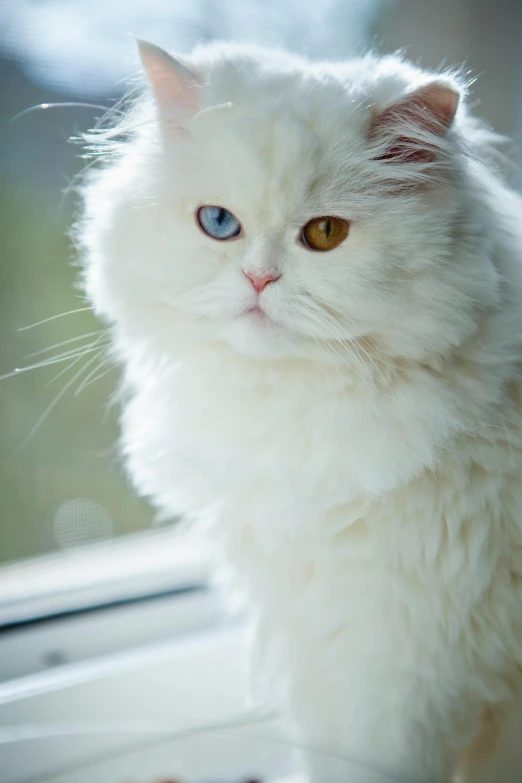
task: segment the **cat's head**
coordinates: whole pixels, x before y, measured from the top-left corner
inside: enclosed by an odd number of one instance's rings
[[[186,339],[224,341],[241,353],[271,357],[323,353],[335,359],[336,344],[368,337],[388,355],[419,357],[445,350],[473,330],[473,307],[487,295],[486,271],[458,248],[469,246],[466,207],[466,166],[460,130],[459,84],[452,76],[435,77],[394,58],[366,58],[346,64],[311,63],[278,53],[223,46],[203,47],[181,64],[156,47],[144,43],[139,47],[149,87],[120,128],[132,127],[127,139],[119,143],[116,157],[86,185],[86,218],[81,230],[87,251],[87,288],[98,310],[119,326],[123,339],[175,341],[184,328]]]

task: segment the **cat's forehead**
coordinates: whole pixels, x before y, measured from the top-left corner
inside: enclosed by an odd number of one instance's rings
[[[299,124],[319,140],[325,142],[342,127],[346,132],[358,128],[363,122],[372,99],[370,88],[354,79],[348,80],[340,74],[325,72],[310,67],[301,71],[272,70],[258,72],[250,62],[248,67],[238,67],[226,61],[211,72],[202,92],[202,109],[209,109],[214,106],[230,105],[236,117],[253,118],[269,135],[273,135],[272,126],[279,125],[285,120]]]
[[[291,220],[297,209],[304,208],[316,180],[322,154],[321,143],[317,136],[289,111],[283,107],[264,111],[262,104],[256,111],[248,112],[232,110],[228,113],[222,112],[212,124],[208,124],[198,139],[204,150],[204,162],[201,180],[205,186],[225,200],[228,207],[232,209],[253,211],[270,222],[286,221]]]
[[[420,72],[394,58],[368,58],[340,64],[311,63],[290,56],[264,52],[212,47],[203,50],[189,65],[202,75],[200,107],[193,126],[198,143],[194,146],[191,173],[197,172],[198,190],[192,197],[261,215],[270,223],[298,220],[308,213],[333,213],[336,205],[344,206],[366,187],[365,164],[370,125],[375,105],[382,105],[405,93],[420,76]]]
[[[231,200],[232,206],[243,205],[261,212],[269,221],[298,219],[299,214],[318,209],[317,199],[326,199],[332,182],[332,174],[338,175],[349,163],[350,150],[360,145],[366,129],[366,115],[345,96],[323,88],[320,99],[311,101],[301,86],[286,93],[261,85],[245,99],[240,90],[210,95],[213,101],[228,95],[230,106],[208,112],[199,123],[198,137],[205,150],[207,180],[217,179],[225,197]]]
[[[288,109],[319,129],[335,126],[338,120],[358,120],[365,109],[373,105],[392,102],[408,91],[426,80],[426,75],[419,69],[395,55],[380,57],[369,54],[363,57],[341,62],[315,62],[295,57],[287,53],[232,45],[209,45],[197,50],[192,61],[204,84],[203,101],[206,106],[231,101],[243,106],[268,105],[272,99],[278,98],[286,104]]]

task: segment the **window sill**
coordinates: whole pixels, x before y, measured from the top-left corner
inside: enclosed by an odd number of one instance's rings
[[[89,608],[115,604],[147,596],[185,590],[204,585],[208,580],[209,568],[194,540],[188,534],[169,529],[149,532],[68,552],[63,552],[5,566],[0,569],[0,594],[2,598],[0,609],[0,628]]]
[[[277,736],[267,718],[253,713],[247,700],[247,636],[243,627],[236,625],[111,656],[20,679],[0,686],[0,741],[2,745],[2,782],[10,783],[90,783],[94,780],[116,783],[132,780],[147,783],[171,775],[193,782],[202,780],[242,780],[247,775],[278,775],[292,768],[292,748],[274,740]]]

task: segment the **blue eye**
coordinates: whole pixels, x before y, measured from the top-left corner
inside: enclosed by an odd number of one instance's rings
[[[203,231],[208,235],[218,240],[226,240],[239,235],[241,231],[241,225],[235,216],[229,211],[222,207],[209,205],[200,207],[197,213],[198,222]]]

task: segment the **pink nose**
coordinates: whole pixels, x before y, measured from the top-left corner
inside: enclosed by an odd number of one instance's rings
[[[255,290],[259,293],[261,293],[267,285],[279,279],[281,275],[279,273],[273,272],[258,275],[253,272],[248,271],[244,271],[244,275],[250,280]]]

